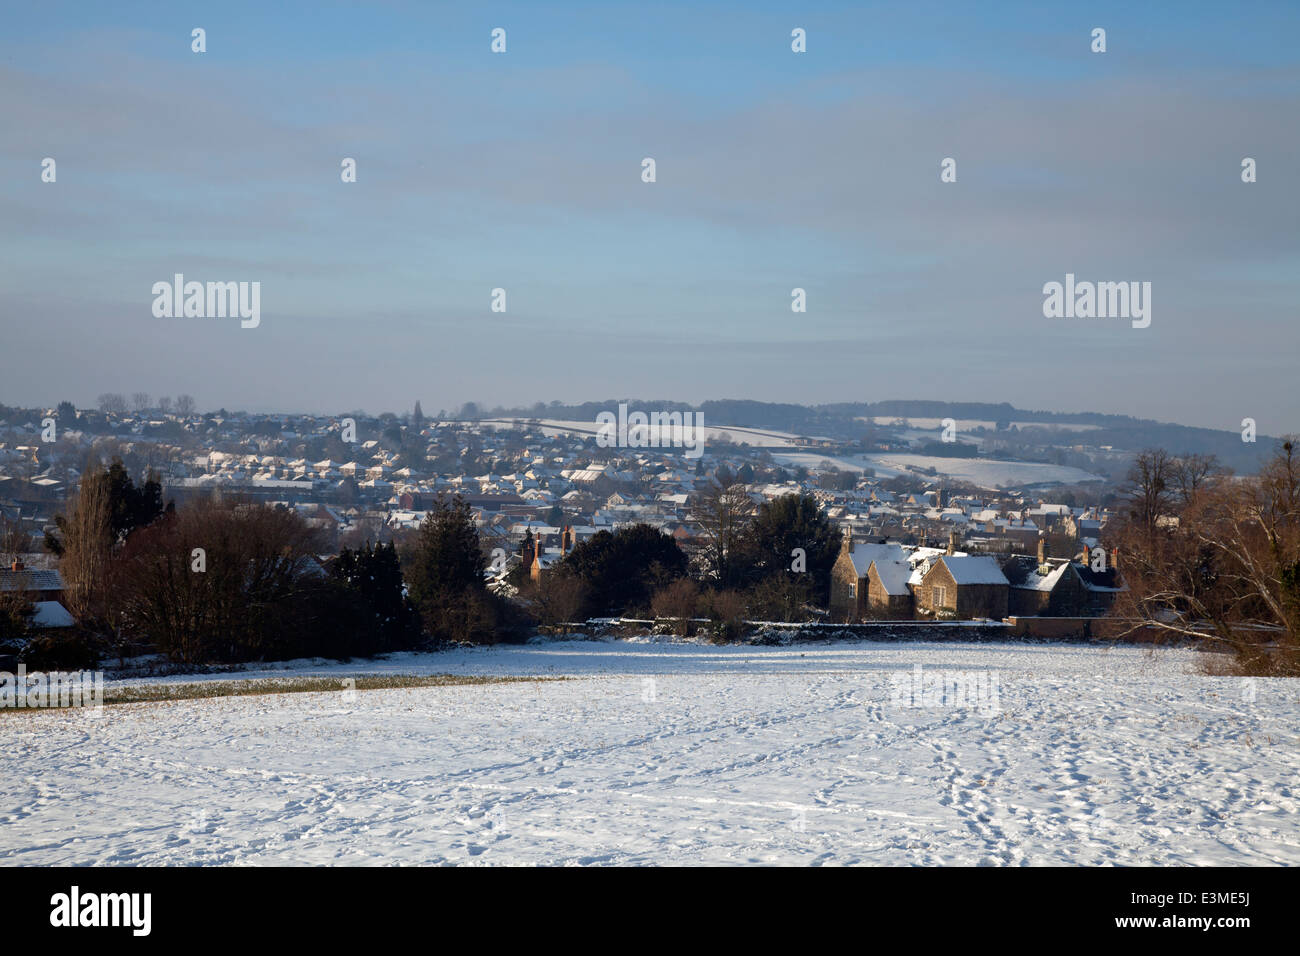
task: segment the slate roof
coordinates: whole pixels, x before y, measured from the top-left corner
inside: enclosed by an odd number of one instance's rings
[[[16,571],[5,569],[0,571],[0,591],[30,591],[34,592],[61,591],[66,587],[58,570],[26,569]]]

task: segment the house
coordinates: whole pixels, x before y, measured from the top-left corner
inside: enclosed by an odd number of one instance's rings
[[[1010,585],[1008,607],[1011,616],[1042,616],[1065,617],[1083,616],[1087,613],[1088,593],[1075,562],[1069,561],[1035,563],[1023,556],[1015,556],[1003,566]]]
[[[899,607],[896,594],[891,594],[891,589],[896,588],[897,571],[891,566],[901,561],[906,564],[907,552],[901,545],[884,543],[853,543],[852,531],[845,531],[840,552],[831,572],[830,611],[836,620],[857,620],[867,616],[873,607],[878,614]],[[874,604],[869,570],[877,560],[881,563],[877,573],[877,581]],[[910,594],[907,611],[899,610],[906,617],[910,617]]]
[[[431,503],[427,504],[423,493],[418,492],[406,491],[399,495],[398,505],[402,510],[415,511],[426,511]]]
[[[561,544],[559,549],[548,549],[543,553],[541,546],[541,534],[535,534],[533,539],[534,547],[534,552],[529,563],[529,573],[531,580],[535,583],[540,583],[544,575],[565,558],[574,545],[574,532],[572,527],[566,525],[561,532]]]
[[[70,627],[76,622],[62,604],[65,584],[58,570],[28,568],[19,560],[15,560],[9,569],[0,571],[0,592],[20,592],[36,606],[31,623],[39,627]]]
[[[11,592],[16,591],[25,593],[34,601],[63,601],[65,584],[58,570],[28,568],[19,560],[15,560],[9,569],[0,571],[0,592]]]
[[[1093,616],[1099,616],[1108,612],[1118,594],[1126,590],[1118,571],[1119,557],[1118,549],[1112,549],[1109,553],[1109,560],[1105,561],[1096,560],[1095,550],[1091,552],[1085,548],[1082,561],[1076,565],[1076,570],[1085,588],[1087,595],[1087,604],[1086,613]]]
[[[995,559],[988,555],[957,555],[949,553],[939,557],[924,574],[914,592],[918,612],[938,617],[961,618],[990,618],[999,620],[1007,616],[1009,597],[1009,583]]]
[[[1108,610],[1116,595],[1123,590],[1114,567],[1116,556],[1102,569],[1107,562],[1089,559],[1095,556],[1085,547],[1082,560],[1059,560],[1046,558],[1044,541],[1040,539],[1037,559],[1026,556],[1013,556],[1002,566],[1010,584],[1009,613],[1014,616],[1084,617],[1104,615]]]
[[[909,580],[913,570],[904,549],[898,545],[899,557],[880,555],[873,559],[868,569],[867,583],[868,591],[868,605],[872,612],[894,619],[910,619],[914,613],[914,600]]]

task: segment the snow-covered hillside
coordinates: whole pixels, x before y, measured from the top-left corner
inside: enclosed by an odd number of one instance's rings
[[[1045,645],[817,644],[773,649],[646,642],[560,642],[398,657],[371,666],[298,666],[300,673],[355,674],[363,672],[567,675],[566,681],[209,699],[107,707],[98,721],[67,711],[0,716],[0,861],[7,864],[758,863],[815,864],[1300,864],[1300,710],[1295,682],[1203,677],[1189,652]],[[911,707],[896,691],[920,664],[925,673],[963,671],[997,692],[976,705]]]
[[[812,470],[829,463],[845,471],[860,471],[869,467],[878,478],[889,478],[904,474],[916,474],[919,470],[933,468],[936,474],[991,490],[1055,483],[1073,483],[1103,480],[1098,476],[1075,467],[1042,463],[973,458],[950,458],[898,452],[877,452],[848,456],[830,456],[809,452],[781,452],[773,455],[774,460],[788,466],[802,465]]]
[[[729,425],[719,425],[706,422],[702,428],[704,442],[728,441],[735,444],[769,448],[788,448],[797,447],[806,442],[806,438],[786,432]],[[480,427],[498,430],[525,426],[538,428],[545,436],[563,435],[595,441],[601,427],[597,422],[551,419],[485,419],[479,422]],[[672,427],[640,426],[639,436],[652,447],[671,447],[673,440],[680,440],[680,432]],[[636,410],[648,412],[648,408]]]

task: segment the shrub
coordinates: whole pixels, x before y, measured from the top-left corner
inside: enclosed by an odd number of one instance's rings
[[[32,638],[19,655],[19,660],[30,670],[52,671],[73,671],[94,669],[98,664],[100,655],[92,639],[76,628],[45,631]]]
[[[676,580],[655,592],[651,602],[651,608],[655,616],[674,619],[676,633],[683,637],[690,636],[694,630],[694,623],[691,619],[697,615],[700,602],[700,593],[698,585],[689,578],[684,577]]]
[[[114,567],[114,579],[122,604],[121,619],[125,630],[146,638],[171,659],[188,663],[283,659],[299,655],[311,649],[312,605],[322,586],[321,572],[313,556],[318,544],[317,533],[295,512],[262,505],[228,504],[207,500],[173,514],[131,535]],[[202,550],[202,566],[197,564],[196,548]]]

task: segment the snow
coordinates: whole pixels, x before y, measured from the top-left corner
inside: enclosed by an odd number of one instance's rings
[[[997,561],[991,556],[949,555],[941,558],[957,585],[980,585],[997,584],[1006,585],[1008,582]]]
[[[1058,565],[1046,574],[1039,574],[1037,570],[1031,571],[1024,581],[1012,587],[1044,592],[1051,592],[1057,585],[1062,577],[1073,568],[1069,562],[1065,562]]]
[[[1056,422],[1027,422],[1016,420],[1008,423],[1009,427],[1013,426],[1021,430],[1031,428],[1065,431],[1088,431],[1100,429],[1099,425]],[[947,419],[922,417],[904,417],[906,421],[916,430],[926,430],[918,433],[923,434],[927,431],[940,431]],[[982,428],[988,431],[995,431],[997,422],[990,420],[965,419],[955,419],[954,424],[959,433]],[[859,420],[869,420],[878,425],[892,425],[899,416],[869,416]]]
[[[703,440],[707,443],[729,438],[734,444],[773,448],[793,448],[806,443],[810,438],[783,431],[728,425],[713,425],[706,422],[702,424]],[[594,421],[547,419],[505,418],[501,419],[484,419],[478,422],[481,428],[510,429],[522,426],[538,428],[545,437],[560,436],[594,440],[602,427]],[[660,446],[669,447],[671,442],[681,440],[680,427],[636,426],[638,435],[655,443],[648,451]],[[628,412],[663,412],[661,408],[639,407],[630,408]],[[617,415],[618,410],[616,406],[605,410]],[[631,446],[635,449],[646,446]]]
[[[39,627],[71,627],[75,625],[75,620],[69,612],[57,601],[35,601],[35,611],[32,617],[32,623]]]
[[[911,565],[907,560],[876,559],[873,563],[882,587],[887,595],[900,596],[910,594],[907,584],[913,572]]]
[[[1193,652],[1079,645],[816,643],[777,648],[646,641],[571,641],[410,655],[355,666],[306,662],[262,671],[277,674],[442,673],[570,676],[566,681],[226,698],[106,707],[98,720],[70,710],[0,716],[0,861],[6,864],[738,864],[1300,864],[1298,713],[1294,682],[1199,676]],[[996,688],[996,705],[903,706],[894,689],[920,665],[924,672],[965,672]]]
[[[916,474],[918,469],[933,468],[937,475],[966,482],[990,490],[1056,483],[1075,483],[1101,480],[1098,476],[1078,468],[1040,463],[974,458],[949,458],[898,452],[875,452],[850,456],[823,455],[812,452],[777,452],[772,455],[774,460],[789,467],[803,466],[814,470],[829,462],[844,471],[861,471],[865,468],[871,468],[877,477],[884,479],[906,474]]]
[[[902,560],[906,558],[907,552],[901,545],[884,543],[855,543],[850,553],[850,558],[856,577],[861,578],[866,576],[872,561],[881,561]]]

